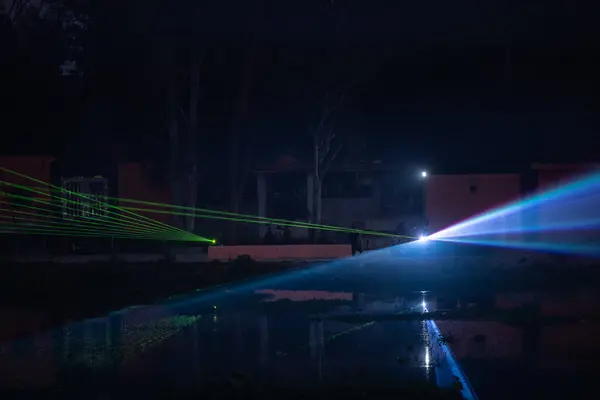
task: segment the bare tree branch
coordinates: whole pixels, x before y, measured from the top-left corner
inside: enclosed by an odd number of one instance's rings
[[[20,4],[24,1],[22,0],[13,0],[11,4],[8,9],[7,14],[10,17],[8,18],[12,18],[15,12],[20,6]]]
[[[46,5],[46,0],[39,0],[38,6],[37,8],[37,12],[38,18],[42,17],[42,14]]]
[[[336,58],[338,51],[338,45],[342,32],[343,21],[338,10],[334,10],[334,0],[327,0],[325,7],[327,13],[333,10],[335,19],[333,35],[330,39],[330,50],[326,56],[325,83],[329,88],[325,92],[322,98],[316,124],[308,129],[313,141],[313,186],[312,211],[311,220],[315,223],[321,223],[322,193],[322,186],[324,177],[342,149],[342,145],[338,142],[335,130],[335,118],[344,104],[347,87],[341,86],[335,81],[339,79],[338,73],[335,69],[337,65]]]
[[[341,144],[340,144],[327,160],[324,163],[321,168],[322,170],[322,175],[325,175],[328,171],[331,164],[336,158],[342,149],[343,145]]]
[[[19,15],[20,15],[24,7],[30,0],[13,0],[11,4],[8,9],[7,15],[9,20],[14,23]]]

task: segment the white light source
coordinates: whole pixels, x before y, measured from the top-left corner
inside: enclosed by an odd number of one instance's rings
[[[420,235],[418,240],[421,241],[427,241],[428,239],[429,238],[425,235]]]
[[[421,174],[422,178],[427,178],[428,174],[427,171],[422,171]]]

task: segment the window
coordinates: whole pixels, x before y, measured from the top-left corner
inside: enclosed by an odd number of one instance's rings
[[[107,179],[99,177],[93,178],[77,178],[63,179],[62,184],[63,191],[62,194],[62,213],[64,218],[93,218],[106,217],[108,210],[108,183]]]

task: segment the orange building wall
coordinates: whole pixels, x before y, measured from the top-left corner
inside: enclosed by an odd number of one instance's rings
[[[247,255],[256,260],[298,260],[328,260],[348,257],[352,255],[351,245],[339,244],[332,245],[268,245],[246,246],[212,246],[208,248],[208,257],[212,260],[234,260],[243,255]]]
[[[118,173],[118,197],[122,198],[167,204],[172,204],[173,200],[169,184],[161,185],[153,182],[141,163],[128,162],[119,164]],[[168,214],[163,213],[145,212],[135,211],[136,213],[144,216],[164,223],[171,224],[172,217]],[[164,207],[155,207],[131,203],[121,202],[120,206],[171,211]]]
[[[551,189],[560,185],[566,184],[578,178],[583,176],[599,167],[598,165],[588,164],[535,164],[531,167],[536,171],[538,187],[537,186],[538,191],[543,191]]]
[[[431,232],[435,232],[459,222],[520,198],[521,194],[521,183],[520,174],[469,174],[467,175],[433,175],[429,177],[426,186],[426,213],[429,223]],[[476,192],[471,193],[470,186],[476,186]]]
[[[595,169],[596,166],[588,164],[536,164],[532,167],[536,170],[537,180],[537,192],[548,192],[575,181],[582,178]],[[562,231],[544,231],[540,232],[538,240],[549,242],[578,243],[596,242],[598,235],[597,230],[575,230],[571,229]],[[567,204],[550,196],[548,201],[542,201],[540,205],[539,216],[539,224],[542,226],[557,224],[557,217],[561,218],[557,213]]]
[[[0,201],[0,224],[10,223],[12,217],[32,219],[36,217],[34,215],[22,214],[22,212],[35,213],[34,209],[27,209],[19,210],[21,213],[15,213],[12,211],[14,199],[4,194],[11,191],[14,188],[1,182],[6,182],[23,186],[30,188],[39,192],[49,193],[49,188],[45,185],[0,169]],[[12,171],[29,176],[38,180],[49,183],[51,182],[51,165],[54,159],[49,156],[0,156],[0,166]],[[44,201],[48,201],[49,197],[41,194],[37,194],[31,191],[27,195]],[[42,204],[31,204],[31,206],[44,207]]]

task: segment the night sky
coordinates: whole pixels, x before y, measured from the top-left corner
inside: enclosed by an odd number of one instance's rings
[[[318,117],[319,103],[325,91],[344,88],[345,100],[334,125],[339,137],[360,158],[429,166],[443,171],[467,165],[472,169],[504,168],[532,161],[589,161],[597,159],[599,69],[599,4],[580,1],[442,1],[400,2],[333,0],[261,1],[200,2],[202,11],[196,31],[202,46],[201,144],[225,150],[234,117],[244,64],[252,57],[252,86],[248,114],[243,122],[243,135],[262,163],[284,153],[304,160],[310,156],[308,128]],[[117,4],[102,11],[84,51],[86,73],[79,84],[72,81],[59,89],[36,86],[33,91],[55,90],[51,98],[62,99],[61,118],[37,118],[51,122],[20,134],[9,147],[21,152],[31,148],[32,138],[44,137],[39,146],[60,154],[91,143],[119,149],[124,157],[159,159],[165,147],[166,130],[161,109],[164,92],[156,83],[160,36],[173,32],[181,39],[180,54],[185,54],[191,19],[187,3],[145,2],[144,8],[133,1],[126,7]]]

